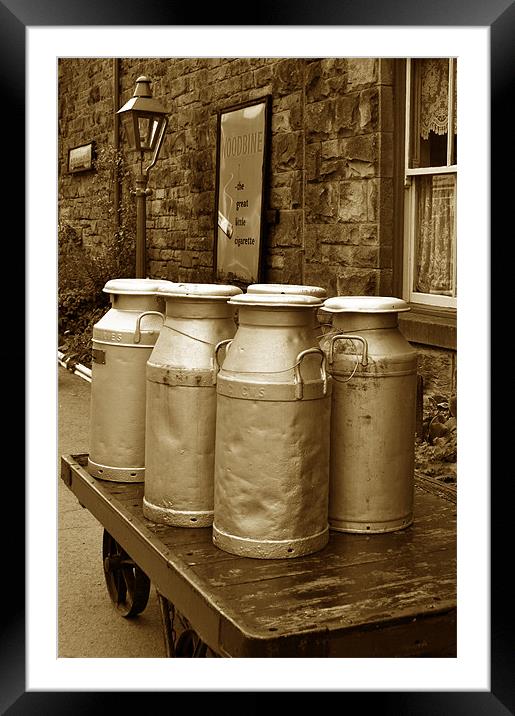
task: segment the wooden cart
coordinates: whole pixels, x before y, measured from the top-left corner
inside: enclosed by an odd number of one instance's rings
[[[143,485],[102,481],[90,476],[86,470],[87,454],[61,456],[61,478],[81,503],[104,527],[103,549],[104,569],[109,596],[123,617],[137,616],[146,606],[152,581],[159,597],[167,656],[281,657],[456,657],[456,489],[421,475],[415,476],[415,516],[413,525],[401,531],[375,535],[332,533],[327,547],[317,553],[293,559],[264,560],[233,556],[213,546],[211,528],[190,529],[157,525],[142,516]]]

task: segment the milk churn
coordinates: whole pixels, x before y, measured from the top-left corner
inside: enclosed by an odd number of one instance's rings
[[[158,523],[186,527],[204,527],[213,524],[213,484],[216,406],[216,377],[215,348],[219,342],[232,338],[235,332],[234,308],[226,303],[232,295],[241,293],[241,289],[229,285],[180,283],[159,292],[166,302],[166,315],[161,332],[147,363],[146,454],[146,467],[143,512],[148,519]]]
[[[310,295],[246,294],[230,298],[228,303],[239,308],[238,328],[234,338],[225,345],[226,354],[217,378],[217,412],[215,462],[215,492],[213,538],[215,545],[229,553],[258,558],[287,558],[312,553],[324,547],[328,540],[329,435],[331,382],[326,372],[326,357],[319,347],[312,313],[323,304],[320,299]]]
[[[322,338],[321,345],[327,355],[328,369],[333,378],[331,422],[331,440],[329,522],[331,528],[338,531],[376,533],[394,531],[408,526],[413,520],[413,480],[416,404],[417,354],[398,330],[398,313],[410,310],[408,305],[400,299],[387,297],[343,296],[326,299],[323,310],[333,314],[333,331]]]
[[[144,482],[145,424],[145,380],[146,364],[159,334],[164,317],[164,301],[156,295],[158,287],[166,282],[149,279],[123,279],[109,280],[102,290],[110,295],[111,309],[93,326],[92,345],[92,370],[90,416],[90,448],[88,462],[88,471],[92,476],[106,480],[124,482]]]

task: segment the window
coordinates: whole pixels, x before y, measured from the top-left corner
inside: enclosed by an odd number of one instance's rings
[[[406,76],[406,123],[404,185],[406,190],[405,203],[403,296],[412,304],[455,309],[457,297],[456,240],[457,133],[456,102],[456,59],[427,59],[407,59]]]

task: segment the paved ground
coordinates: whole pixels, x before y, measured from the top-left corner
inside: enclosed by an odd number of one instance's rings
[[[165,653],[159,608],[155,590],[152,586],[149,602],[145,610],[135,619],[125,619],[116,612],[106,589],[102,564],[101,551],[103,528],[88,510],[81,507],[73,494],[59,478],[58,501],[58,657],[98,658],[105,657],[164,657]],[[90,396],[90,383],[59,366],[58,399],[58,470],[61,455],[88,452]]]

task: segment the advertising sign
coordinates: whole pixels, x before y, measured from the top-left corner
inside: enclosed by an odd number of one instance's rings
[[[237,281],[249,284],[259,281],[261,270],[262,240],[265,174],[268,138],[269,97],[262,100],[221,111],[219,116],[218,127],[216,203],[215,226],[215,254],[216,278],[221,281]]]

